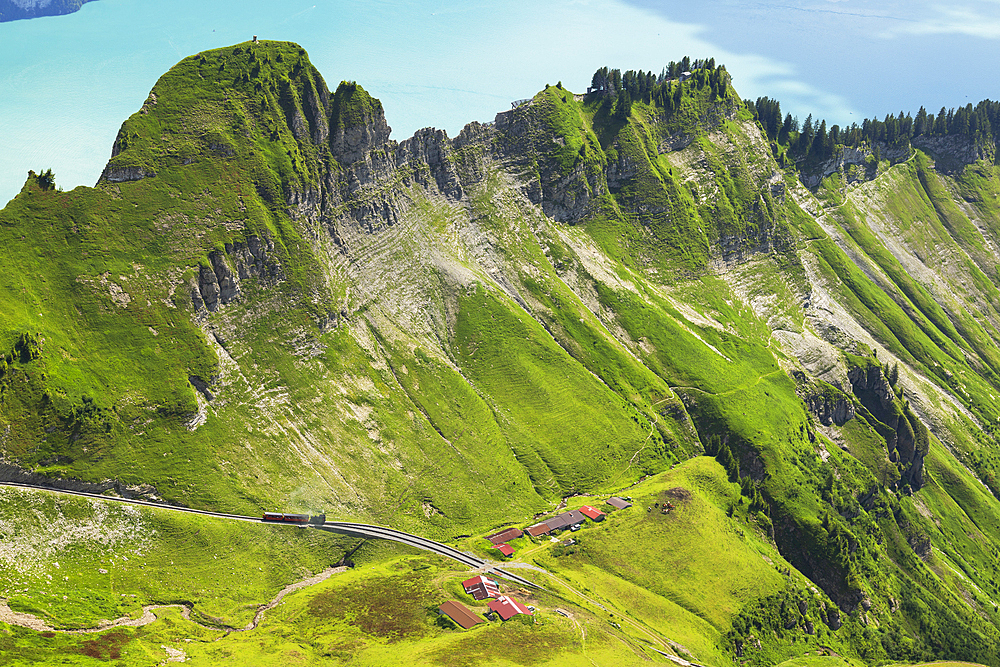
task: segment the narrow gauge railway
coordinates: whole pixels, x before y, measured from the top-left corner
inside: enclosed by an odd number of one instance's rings
[[[379,526],[345,522],[328,522],[322,526],[318,526],[319,529],[359,537],[391,540],[453,559],[473,569],[487,571],[520,585],[532,588],[542,588],[530,580],[510,572],[479,558],[444,544],[426,538]]]
[[[142,500],[137,500],[16,482],[0,481],[0,486],[5,486],[44,491],[90,498],[103,501],[109,501],[241,521],[311,528],[367,539],[383,539],[397,542],[452,559],[470,568],[487,571],[521,585],[534,588],[541,588],[530,580],[508,572],[481,559],[444,544],[416,535],[381,526],[357,523],[325,521],[325,513],[315,516],[267,512],[262,516],[256,517],[194,509]],[[288,521],[284,517],[295,517]]]

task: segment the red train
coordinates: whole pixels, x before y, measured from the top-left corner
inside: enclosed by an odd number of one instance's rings
[[[262,520],[266,522],[286,523],[297,524],[322,524],[326,522],[325,513],[316,516],[312,516],[305,514],[291,514],[271,512],[264,512]]]

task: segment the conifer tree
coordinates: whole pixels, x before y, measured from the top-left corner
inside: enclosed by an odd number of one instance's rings
[[[917,136],[925,134],[927,131],[927,118],[928,116],[925,108],[921,106],[914,120],[913,132],[913,136]]]
[[[628,90],[623,88],[618,94],[612,109],[612,116],[618,120],[626,120],[629,116],[631,112],[632,100]]]
[[[826,159],[832,151],[828,145],[828,138],[826,122],[824,118],[821,122],[811,147],[812,152],[820,159]]]
[[[55,177],[51,168],[41,173],[37,176],[37,183],[42,190],[49,191],[55,189]]]
[[[778,135],[778,142],[785,145],[788,141],[790,132],[792,131],[793,121],[791,114],[787,114],[782,125]]]

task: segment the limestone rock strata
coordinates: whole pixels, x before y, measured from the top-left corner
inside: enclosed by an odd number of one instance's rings
[[[273,257],[274,243],[270,239],[251,236],[244,242],[226,244],[225,252],[214,251],[208,255],[209,264],[199,266],[196,284],[191,285],[191,298],[196,310],[206,310],[214,313],[219,307],[239,299],[241,292],[241,283],[252,278],[257,278],[271,285],[284,279],[281,266]]]

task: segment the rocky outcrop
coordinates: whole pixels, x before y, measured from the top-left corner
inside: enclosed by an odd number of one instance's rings
[[[718,247],[722,261],[726,263],[743,263],[756,254],[766,254],[776,251],[782,251],[788,248],[792,240],[787,235],[780,233],[775,224],[763,214],[760,206],[756,206],[753,214],[757,219],[756,224],[750,224],[739,234],[719,234]]]
[[[891,385],[877,364],[871,364],[865,368],[858,366],[849,369],[848,376],[855,395],[877,423],[871,425],[885,438],[889,460],[898,463],[902,483],[908,484],[916,490],[922,486],[923,461],[929,450],[929,430],[912,411],[906,403],[897,398]]]
[[[592,199],[608,191],[608,175],[587,167],[582,155],[570,166],[564,166],[560,160],[553,159],[552,152],[565,145],[563,138],[553,134],[552,128],[543,123],[534,104],[530,103],[496,115],[491,135],[482,138],[492,140],[487,146],[491,158],[522,181],[522,191],[531,202],[539,206],[545,215],[554,220],[574,224],[587,214]],[[633,168],[625,162],[608,167],[616,184],[629,177]]]
[[[842,625],[840,610],[836,607],[827,608],[826,604],[822,602],[821,609],[821,616],[830,629],[834,631],[838,630]]]
[[[878,159],[887,160],[893,164],[907,160],[912,153],[910,146],[890,146],[880,142],[874,147],[864,145],[859,147],[837,146],[830,158],[816,165],[800,165],[800,180],[806,187],[813,188],[819,186],[823,179],[835,173],[840,172],[845,183],[857,183],[873,179],[877,173],[876,150]]]
[[[156,175],[153,171],[137,166],[128,166],[118,167],[112,166],[110,162],[101,174],[100,181],[116,183],[141,180],[145,178],[152,177]]]
[[[968,135],[952,135],[928,137],[921,135],[912,140],[913,146],[929,154],[935,160],[935,169],[947,174],[953,174],[962,171],[967,165],[972,164],[983,158],[993,162],[995,150],[993,142],[979,141]]]
[[[455,200],[463,198],[463,189],[460,177],[454,163],[454,148],[445,131],[432,128],[426,128],[416,132],[413,137],[400,143],[396,149],[394,157],[397,166],[412,165],[412,181],[424,187],[435,187],[439,192]]]
[[[810,412],[816,416],[824,426],[836,425],[842,426],[855,417],[855,409],[853,404],[846,395],[832,395],[828,392],[812,394],[805,399]]]
[[[848,376],[854,392],[861,400],[865,407],[872,411],[876,418],[887,415],[895,405],[895,395],[891,386],[879,366],[873,364],[865,368],[856,366],[848,370]]]
[[[692,143],[696,137],[694,134],[679,132],[669,136],[658,145],[658,153],[662,154],[665,153],[684,149]]]
[[[671,194],[662,200],[666,205],[651,206],[633,193],[631,186],[645,178],[650,165],[635,156],[632,145],[621,145],[616,138],[605,149],[585,142],[576,157],[565,152],[566,140],[547,119],[543,101],[533,100],[496,115],[494,123],[471,123],[452,141],[444,131],[426,127],[400,143],[391,141],[380,103],[351,82],[344,82],[329,100],[328,143],[334,163],[321,165],[316,184],[301,188],[291,185],[284,195],[291,216],[327,229],[331,240],[345,254],[350,254],[350,239],[378,233],[402,221],[411,203],[409,186],[417,186],[430,197],[441,196],[453,202],[463,202],[467,193],[476,189],[492,170],[500,169],[516,183],[522,194],[552,220],[573,225],[591,216],[594,201],[621,190],[625,193],[615,200],[622,214],[654,236],[667,233],[678,215],[690,224],[687,211],[676,212]],[[751,184],[759,193],[755,199],[741,203],[740,231],[720,234],[714,251],[727,263],[742,262],[752,255],[786,249],[790,240],[775,219],[774,197],[784,198],[784,183],[766,179]],[[307,86],[301,105],[303,119],[286,109],[287,122],[300,142],[318,142],[327,131],[318,120],[323,94]],[[708,130],[735,116],[734,105],[720,102],[706,111],[698,126]],[[661,146],[665,151],[679,147],[666,138]]]
[[[844,183],[851,184],[871,180],[877,175],[876,153],[879,160],[887,160],[892,164],[904,161],[911,156],[913,147],[926,152],[935,160],[935,169],[947,174],[958,173],[968,165],[984,159],[993,162],[996,147],[990,141],[978,140],[968,135],[925,136],[920,134],[905,145],[890,146],[880,142],[873,146],[863,145],[859,147],[837,146],[832,157],[818,164],[800,165],[800,179],[808,188],[815,188],[827,177],[837,172],[841,174]]]
[[[328,142],[330,132],[328,115],[329,103],[329,93],[324,83],[320,77],[320,88],[319,92],[314,85],[307,86],[305,91],[304,108],[309,119],[312,130],[312,139],[315,144],[320,145]]]
[[[269,284],[285,279],[280,266],[272,257],[274,246],[272,241],[254,236],[249,236],[245,242],[226,244],[225,252],[215,251],[209,254],[209,264],[199,266],[197,284],[191,286],[191,297],[196,310],[204,309],[214,313],[221,306],[237,300],[241,293],[241,282],[253,278],[258,278]]]
[[[330,102],[329,144],[335,159],[342,164],[349,165],[364,159],[371,150],[382,146],[388,142],[391,130],[386,121],[381,103],[373,99],[362,89],[353,82],[342,82]],[[318,136],[324,134],[320,128]]]
[[[157,175],[151,167],[135,163],[121,162],[122,158],[117,158],[135,142],[135,134],[129,131],[127,120],[120,128],[112,147],[110,158],[97,183],[106,182],[118,183],[140,180]],[[144,115],[149,108],[157,103],[157,96],[151,92],[140,110]]]
[[[81,481],[76,479],[50,478],[9,463],[0,462],[0,481],[59,490],[73,491],[86,493],[101,494],[112,492],[123,498],[153,500],[160,501],[157,495],[156,488],[147,484],[128,486],[117,480],[106,480],[97,483]]]
[[[331,145],[334,155],[338,161],[344,164],[351,164],[362,159],[372,147],[384,143],[388,140],[390,129],[385,120],[384,116],[380,115],[372,125],[357,125],[349,127],[338,126],[331,136]]]

